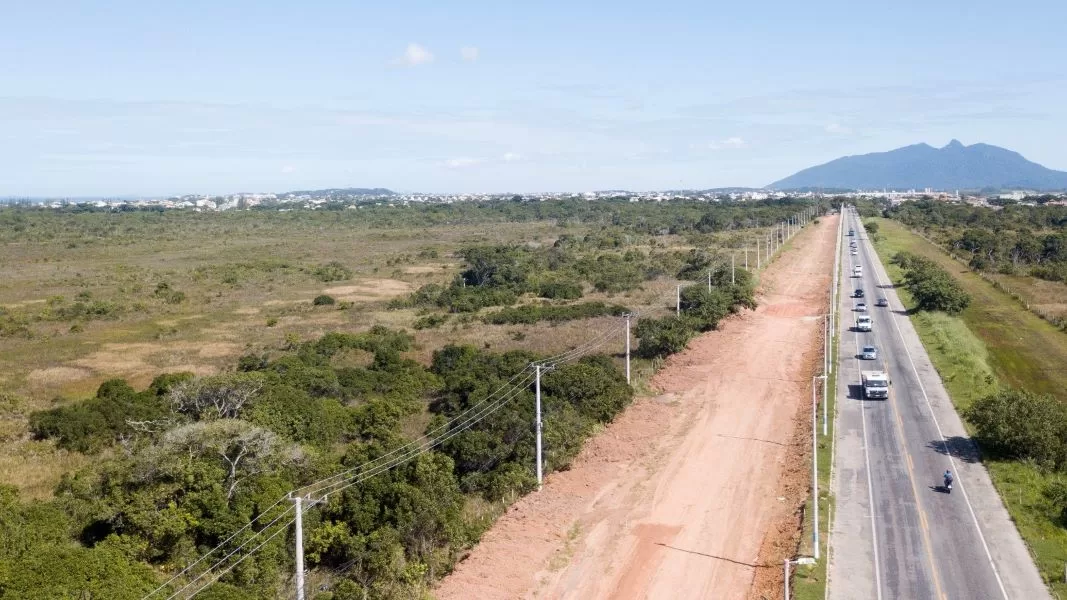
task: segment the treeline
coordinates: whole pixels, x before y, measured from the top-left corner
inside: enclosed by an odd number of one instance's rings
[[[544,321],[553,323],[606,316],[621,316],[630,311],[624,306],[595,301],[568,305],[530,304],[517,307],[509,307],[482,315],[483,322],[491,324],[503,325],[532,324]]]
[[[361,335],[330,334],[277,356],[246,354],[233,372],[198,379],[189,374],[163,374],[139,392],[120,379],[103,383],[93,398],[31,415],[33,435],[97,457],[90,466],[64,477],[52,501],[21,503],[13,488],[0,488],[0,598],[108,597],[138,599],[162,581],[157,573],[175,573],[267,509],[287,491],[381,456],[409,441],[414,422],[430,431],[488,396],[540,357],[527,352],[490,353],[473,347],[449,346],[436,351],[428,368],[401,357],[414,342],[408,334],[379,327]],[[304,528],[309,569],[341,571],[320,599],[418,598],[492,522],[470,504],[515,497],[533,487],[533,390],[525,390],[490,416],[434,450],[339,494],[318,511],[308,511]],[[593,356],[550,370],[542,379],[546,469],[566,468],[595,426],[612,420],[632,399],[632,391],[609,357]],[[282,535],[249,558],[201,597],[236,600],[279,596],[291,566],[291,546]]]
[[[917,310],[936,311],[943,311],[949,314],[958,314],[967,308],[971,300],[970,296],[956,281],[950,273],[931,260],[905,251],[895,253],[891,261],[903,270],[903,284],[915,301]]]
[[[1067,207],[1057,205],[1049,206],[1032,206],[1010,205],[998,210],[989,208],[930,201],[901,203],[886,211],[887,215],[913,228],[924,230],[955,255],[965,260],[972,269],[981,271],[1029,275],[1053,281],[1067,281]]]
[[[755,280],[748,271],[737,270],[731,283],[731,274],[728,268],[712,272],[711,289],[705,284],[690,285],[681,290],[681,314],[668,316],[656,319],[643,318],[638,321],[636,334],[640,341],[637,351],[639,356],[650,358],[663,357],[683,350],[691,339],[699,333],[715,329],[722,319],[744,307],[755,308]]]
[[[467,247],[456,253],[464,262],[464,270],[447,285],[426,284],[407,297],[391,301],[391,308],[442,309],[450,313],[471,313],[487,307],[515,305],[524,294],[550,300],[574,300],[583,297],[587,289],[608,293],[619,293],[634,290],[660,277],[705,280],[710,272],[728,267],[729,257],[700,249],[686,251],[647,249],[640,247],[639,240],[619,229],[611,228],[581,236],[564,234],[550,246],[538,247],[517,244]],[[561,315],[563,320],[575,313],[560,309],[543,309],[549,313]],[[532,322],[542,319],[531,316],[520,322]],[[506,313],[512,318],[525,308]]]
[[[513,222],[554,221],[563,224],[616,227],[644,235],[707,233],[774,225],[812,204],[809,200],[789,198],[754,202],[710,201],[682,199],[659,202],[630,202],[626,200],[589,200],[572,198],[540,201],[515,201],[502,200],[402,206],[362,206],[357,210],[317,211],[297,209],[285,213],[274,210],[228,211],[217,213],[202,213],[190,211],[100,212],[63,212],[49,209],[0,207],[0,243],[16,241],[69,241],[79,244],[99,242],[132,243],[147,237],[158,240],[181,240],[189,231],[210,232],[220,236],[236,231],[254,229],[265,237],[290,234],[296,229],[314,230],[320,235],[333,229],[401,229],[450,225],[479,225]]]

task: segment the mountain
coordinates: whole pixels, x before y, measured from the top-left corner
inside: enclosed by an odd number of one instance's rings
[[[1053,170],[1027,160],[1018,153],[996,146],[980,143],[967,146],[953,139],[949,144],[939,149],[924,143],[908,146],[885,152],[843,157],[799,172],[769,185],[772,189],[822,188],[873,189],[889,188],[898,190],[931,188],[942,190],[993,188],[1019,188],[1039,190],[1054,190],[1067,189],[1067,172]]]
[[[321,197],[334,198],[341,198],[367,196],[392,196],[396,193],[386,188],[328,188],[330,189],[290,191],[279,195],[282,196],[308,196],[317,198]]]

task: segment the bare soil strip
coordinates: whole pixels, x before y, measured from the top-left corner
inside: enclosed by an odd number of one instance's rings
[[[584,448],[571,470],[548,476],[545,488],[516,502],[436,591],[439,600],[539,598],[759,598],[780,596],[780,560],[796,551],[799,508],[809,490],[804,482],[810,475],[803,459],[811,449],[801,442],[811,433],[805,425],[810,409],[811,368],[821,345],[821,320],[833,257],[835,224],[830,219],[804,231],[762,276],[763,297],[757,310],[726,321],[721,329],[694,340],[687,351],[670,359],[653,381],[661,395],[639,400]]]

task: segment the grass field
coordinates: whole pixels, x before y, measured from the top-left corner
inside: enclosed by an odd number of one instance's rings
[[[880,230],[875,241],[875,246],[893,281],[898,282],[901,276],[900,270],[887,262],[896,252],[904,250],[931,258],[950,271],[972,297],[971,305],[959,318],[937,313],[917,313],[912,320],[957,409],[963,409],[1002,384],[1063,397],[1067,380],[1067,336],[1042,319],[1028,312],[1007,294],[996,289],[922,238],[909,232],[897,222],[879,219]],[[1048,484],[1063,475],[1049,473],[1029,464],[1009,461],[986,460],[985,464],[1011,516],[1034,556],[1041,573],[1056,598],[1067,598],[1067,585],[1064,581],[1064,569],[1067,564],[1067,531],[1059,523],[1059,516],[1043,493]],[[913,304],[905,289],[897,288],[903,303],[910,308]]]

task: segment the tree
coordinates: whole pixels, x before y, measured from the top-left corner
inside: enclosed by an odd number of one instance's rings
[[[1067,440],[1067,408],[1058,400],[1051,396],[1034,394],[1024,390],[1006,389],[980,399],[964,411],[964,417],[975,426],[975,436],[984,448],[1007,458],[1033,460],[1048,467],[1063,467],[1067,462],[1065,447]]]
[[[196,420],[213,419],[233,419],[239,416],[247,403],[257,396],[262,389],[264,380],[261,374],[253,372],[221,375],[190,380],[180,382],[171,387],[167,396],[175,413],[189,416]]]
[[[171,455],[185,455],[217,458],[223,465],[227,473],[227,499],[231,499],[238,486],[244,479],[266,471],[299,462],[303,456],[298,447],[285,444],[273,432],[236,419],[224,419],[212,421],[192,423],[167,432],[162,439],[162,452]]]

